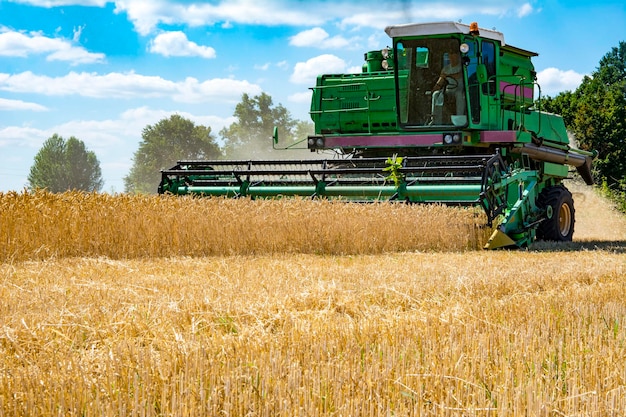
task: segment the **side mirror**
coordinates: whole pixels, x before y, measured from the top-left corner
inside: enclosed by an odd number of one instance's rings
[[[274,126],[273,130],[273,134],[272,136],[273,142],[272,146],[274,150],[288,150],[303,149],[307,149],[309,148],[297,147],[295,147],[299,144],[308,140],[309,139],[305,137],[305,138],[297,141],[290,144],[285,147],[277,147],[279,138],[278,131],[278,127]]]

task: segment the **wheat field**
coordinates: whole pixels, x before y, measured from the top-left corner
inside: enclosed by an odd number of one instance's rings
[[[432,206],[378,205],[337,205],[307,201],[251,202],[246,206],[230,200],[170,199],[147,197],[43,194],[27,197],[20,193],[0,195],[0,355],[0,416],[418,416],[621,416],[626,414],[626,220],[587,188],[571,183],[577,217],[575,241],[565,245],[541,243],[526,251],[480,251],[487,230],[480,227],[480,217],[474,211]]]
[[[158,196],[92,194],[71,192],[59,194],[40,192],[34,194],[13,192],[0,196],[0,243],[0,261],[13,261],[73,257],[105,256],[116,259],[144,257],[238,255],[285,253],[350,254],[368,254],[412,250],[462,250],[482,247],[492,231],[484,226],[484,214],[478,209],[453,209],[439,205],[371,204],[349,204],[337,201],[300,199],[262,200]]]

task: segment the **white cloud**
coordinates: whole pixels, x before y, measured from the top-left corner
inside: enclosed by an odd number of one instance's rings
[[[451,2],[439,2],[433,1],[419,2],[404,1],[399,3],[393,3],[395,7],[376,7],[366,8],[356,2],[348,2],[340,3],[334,7],[341,8],[341,13],[337,13],[333,16],[328,18],[326,22],[336,19],[340,21],[339,27],[345,30],[357,28],[373,28],[381,30],[390,25],[398,24],[449,20],[454,21],[462,20],[469,22],[481,15],[499,17],[513,15],[521,17],[537,11],[528,2],[521,6],[516,2],[509,0],[498,1],[486,0],[476,0],[471,3],[457,1]]]
[[[161,109],[152,109],[146,106],[130,109],[123,112],[120,116],[120,123],[124,124],[131,123],[141,126],[141,129],[148,125],[152,125],[165,118],[169,118],[173,114],[177,114],[194,122],[205,126],[211,127],[212,133],[216,135],[220,130],[236,121],[235,116],[222,117],[211,115],[196,115],[188,112],[180,111],[173,111]]]
[[[297,84],[313,84],[317,76],[320,72],[320,68],[324,68],[324,73],[330,74],[335,73],[341,73],[345,72],[347,66],[344,60],[334,55],[329,54],[325,54],[310,59],[305,62],[299,62],[295,65],[294,70],[290,78],[290,81]]]
[[[288,96],[288,101],[294,103],[304,104],[312,102],[311,101],[312,93],[313,92],[309,90],[305,92],[296,93],[292,95]]]
[[[358,38],[354,38],[349,40],[341,36],[330,37],[328,33],[323,29],[319,27],[316,27],[311,29],[303,31],[290,38],[290,45],[301,47],[314,47],[322,49],[354,47],[358,42]]]
[[[538,82],[541,87],[542,95],[556,95],[561,92],[568,91],[574,91],[579,86],[585,74],[580,74],[572,70],[568,70],[566,71],[551,67],[540,71],[537,75]]]
[[[27,126],[8,126],[6,127],[0,128],[0,150],[4,147],[11,148],[25,147],[33,149],[39,148],[49,136],[45,131]]]
[[[255,70],[266,71],[269,69],[271,64],[268,62],[269,63],[262,64],[258,64],[254,65],[254,68]]]
[[[243,93],[247,93],[253,96],[259,94],[263,91],[260,86],[251,83],[245,80],[225,79],[212,79],[200,82],[194,78],[189,77],[183,82],[176,83],[176,92],[173,96],[174,100],[181,102],[194,103],[213,101],[235,103],[239,101]]]
[[[10,110],[33,111],[46,111],[49,109],[44,106],[37,104],[38,103],[27,102],[20,100],[16,100],[6,99],[0,98],[0,111]]]
[[[31,55],[45,54],[48,61],[69,61],[73,65],[89,63],[96,63],[104,61],[105,55],[101,53],[91,53],[82,47],[73,45],[70,41],[60,38],[50,38],[38,33],[32,32],[27,34],[20,32],[12,31],[4,29],[0,34],[0,56],[19,57],[25,58]]]
[[[199,45],[194,42],[188,40],[187,36],[182,31],[173,31],[171,32],[165,32],[158,35],[150,42],[149,51],[155,53],[160,54],[167,57],[172,56],[197,56],[209,59],[216,57],[216,53],[213,47]]]
[[[106,156],[108,154],[119,154],[118,149],[123,147],[121,154],[133,155],[134,151],[128,151],[129,146],[135,148],[141,139],[142,130],[149,125],[153,125],[163,119],[168,118],[173,114],[178,114],[198,124],[211,127],[213,134],[217,137],[217,132],[235,121],[234,116],[226,117],[199,115],[176,110],[152,109],[146,106],[126,110],[120,114],[118,118],[99,120],[85,120],[77,119],[45,128],[39,129],[26,126],[10,126],[0,129],[0,149],[4,146],[26,146],[32,148],[39,148],[44,141],[55,133],[61,134],[65,139],[74,136],[84,141],[88,148]]]
[[[89,6],[104,7],[111,0],[19,0],[15,2],[27,4],[34,6],[48,8],[52,7],[65,6]]]
[[[350,17],[342,17],[340,27],[346,31],[349,27],[364,27],[375,28],[381,30],[390,24],[402,23],[406,23],[407,19],[400,11],[388,10],[383,10],[377,11],[360,12],[345,15]]]
[[[73,95],[96,98],[116,98],[120,99],[165,97],[180,102],[192,103],[218,101],[237,102],[243,93],[248,93],[252,95],[261,94],[262,88],[245,80],[225,79],[213,79],[202,81],[189,77],[182,81],[171,81],[158,76],[148,76],[137,74],[133,72],[123,73],[110,73],[102,75],[84,72],[80,73],[73,72],[61,77],[52,77],[34,74],[29,71],[13,75],[0,73],[0,90],[21,93],[34,93],[52,96],[66,96]]]
[[[138,32],[144,35],[151,33],[157,25],[161,23],[170,24],[183,23],[193,27],[210,25],[221,23],[229,27],[235,23],[246,24],[257,24],[270,26],[285,25],[303,25],[320,24],[329,19],[321,13],[310,14],[311,6],[300,2],[298,7],[294,7],[287,2],[277,1],[237,0],[224,0],[216,3],[196,2],[188,4],[161,1],[129,0],[116,0],[115,13],[126,13]]]
[[[172,16],[174,11],[168,9],[173,9],[175,5],[164,2],[135,0],[120,0],[115,2],[115,6],[114,13],[119,14],[126,13],[129,21],[131,21],[140,35],[149,35],[159,23],[166,23],[170,24],[174,23],[178,20]]]
[[[381,33],[377,33],[369,36],[367,40],[367,45],[370,50],[376,49],[378,48],[382,49],[381,46],[386,45],[384,46],[389,46],[393,43],[392,42],[390,38],[386,36],[383,37]]]
[[[533,12],[533,8],[532,5],[528,3],[524,3],[517,11],[517,16],[520,17],[524,17],[532,13]]]
[[[85,27],[84,25],[82,26],[78,26],[78,28],[74,28],[73,31],[73,36],[72,40],[75,42],[79,42],[83,31]]]
[[[529,2],[521,6],[511,0],[496,2],[492,0],[475,0],[471,5],[454,2],[384,2],[365,6],[363,2],[355,2],[351,0],[339,0],[332,3],[321,1],[305,1],[291,2],[283,0],[220,0],[209,2],[200,1],[128,0],[19,0],[20,2],[41,7],[55,7],[69,5],[77,5],[103,7],[108,3],[115,3],[115,14],[126,14],[139,34],[146,35],[151,33],[161,24],[171,25],[182,24],[194,27],[218,24],[223,28],[230,28],[237,24],[247,24],[271,26],[283,25],[296,26],[317,26],[339,20],[342,26],[365,27],[381,29],[390,24],[435,20],[471,18],[477,15],[501,16],[514,13],[520,16],[530,13],[533,9]]]
[[[201,116],[187,112],[175,110],[155,109],[145,106],[124,110],[118,118],[102,120],[75,120],[55,126],[47,131],[64,132],[64,136],[75,136],[84,141],[89,148],[99,154],[118,154],[118,148],[123,146],[127,149],[124,153],[131,156],[136,149],[128,151],[130,144],[134,149],[141,139],[142,130],[147,126],[157,124],[160,120],[168,118],[173,114],[177,114],[195,123],[210,127],[213,135],[217,137],[217,132],[235,121],[235,117]]]
[[[416,2],[412,7],[408,1],[404,7],[400,7],[380,9],[371,8],[369,9],[360,7],[356,9],[351,13],[346,13],[341,16],[340,28],[347,30],[352,27],[359,28],[373,28],[381,31],[388,25],[431,21],[456,20],[466,15],[473,15],[479,12],[479,4],[473,4],[471,10],[462,5],[432,2],[430,3]]]
[[[104,61],[105,55],[101,53],[89,53],[83,48],[70,47],[55,51],[46,57],[48,61],[69,61],[74,66],[80,64],[88,64],[102,62]]]
[[[222,28],[230,28],[237,24],[273,26],[283,25],[294,26],[318,26],[335,21],[341,22],[341,27],[364,27],[381,29],[390,24],[435,20],[470,18],[478,14],[501,16],[516,10],[520,7],[513,1],[494,2],[490,0],[477,0],[469,6],[463,3],[456,4],[432,2],[404,2],[400,5],[392,2],[384,2],[374,7],[364,7],[363,3],[346,0],[337,0],[330,8],[328,2],[312,1],[291,2],[282,0],[268,0],[261,2],[254,0],[224,0],[212,2],[180,2],[133,0],[116,0],[115,13],[125,13],[140,34],[146,35],[152,32],[161,24],[184,24],[194,27],[220,24]],[[342,37],[333,37],[334,42],[343,42]]]

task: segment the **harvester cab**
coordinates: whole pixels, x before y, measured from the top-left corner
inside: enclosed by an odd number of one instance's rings
[[[483,207],[487,224],[497,226],[485,248],[528,246],[536,238],[560,241],[571,241],[574,229],[574,207],[571,193],[561,184],[573,166],[588,185],[592,184],[591,165],[594,154],[571,146],[562,117],[535,109],[536,74],[531,59],[536,53],[505,44],[503,33],[454,22],[440,22],[391,26],[385,29],[394,46],[366,53],[362,74],[320,74],[313,88],[310,113],[316,132],[306,139],[310,151],[331,151],[340,156],[330,159],[263,161],[181,161],[171,169],[163,171],[159,192],[261,198],[298,195],[363,201],[384,199],[420,203],[458,204]]]

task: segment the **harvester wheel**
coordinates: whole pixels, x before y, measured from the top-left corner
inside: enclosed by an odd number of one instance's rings
[[[538,198],[537,204],[540,209],[545,209],[546,213],[546,218],[539,226],[537,230],[537,239],[541,240],[556,241],[572,241],[575,219],[575,210],[572,195],[566,187],[562,185],[545,188],[540,194]]]

